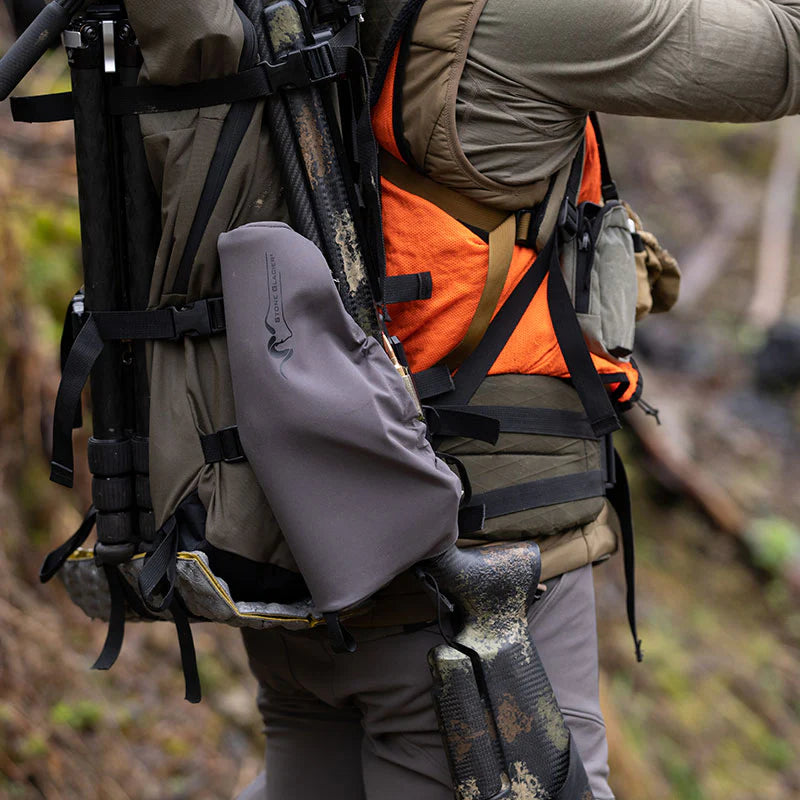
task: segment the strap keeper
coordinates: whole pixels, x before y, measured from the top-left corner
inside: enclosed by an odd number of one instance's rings
[[[241,442],[237,426],[233,425],[221,429],[211,434],[201,436],[200,440],[205,459],[208,464],[220,462],[229,463],[240,463],[247,460]]]
[[[604,201],[607,202],[611,200],[619,200],[619,195],[615,180],[611,180],[607,183],[603,183],[601,187],[601,195]]]
[[[478,532],[484,528],[486,520],[486,508],[484,504],[477,504],[463,507],[458,511],[458,519],[459,535],[464,536],[470,533]]]

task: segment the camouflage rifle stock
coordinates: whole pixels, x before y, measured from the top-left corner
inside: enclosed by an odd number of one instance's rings
[[[590,800],[593,796],[581,761],[527,627],[526,612],[536,596],[541,566],[538,545],[529,542],[467,549],[452,548],[440,556],[422,563],[419,571],[454,603],[460,628],[457,634],[429,652],[429,662],[434,680],[433,696],[453,779],[456,800]]]

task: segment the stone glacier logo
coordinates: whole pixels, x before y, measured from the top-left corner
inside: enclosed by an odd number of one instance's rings
[[[277,261],[273,253],[266,252],[266,267],[268,287],[269,303],[267,314],[265,318],[265,325],[270,335],[267,346],[269,355],[280,360],[279,372],[285,379],[284,368],[286,364],[292,357],[294,350],[290,347],[283,347],[293,336],[284,314],[282,291],[282,277],[277,265]]]

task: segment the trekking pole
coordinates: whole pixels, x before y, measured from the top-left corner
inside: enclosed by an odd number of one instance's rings
[[[56,41],[62,32],[66,29],[74,15],[87,5],[89,0],[52,0],[42,10],[0,60],[0,101],[4,101],[41,57]]]
[[[97,6],[75,21],[67,41],[67,51],[71,72],[86,314],[129,308],[124,247],[124,213],[118,152],[120,136],[105,108],[106,91],[116,67],[116,28],[122,17],[121,6]],[[133,556],[137,546],[137,526],[130,431],[133,426],[133,352],[130,346],[118,341],[106,341],[90,374],[93,432],[89,442],[89,466],[93,476],[92,491],[93,502],[98,511],[96,557],[106,564],[119,564]]]
[[[588,779],[527,626],[527,610],[536,597],[541,565],[538,546],[532,542],[470,548],[452,547],[440,556],[418,564],[417,573],[436,590],[454,602],[459,630],[427,655],[434,680],[434,702],[451,770],[456,800],[533,800],[544,796],[553,800],[592,800]]]

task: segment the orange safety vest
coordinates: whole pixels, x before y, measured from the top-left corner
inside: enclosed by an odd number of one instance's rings
[[[421,372],[441,363],[462,340],[474,316],[486,282],[489,246],[479,235],[430,201],[401,188],[382,175],[382,205],[387,277],[430,272],[433,286],[431,297],[419,302],[403,302],[391,305],[389,331],[402,342],[412,372]],[[568,378],[570,374],[557,340],[548,303],[546,276],[520,321],[490,369],[489,374],[531,374]],[[372,113],[373,128],[378,142],[387,153],[406,164],[396,140],[398,120],[394,113],[399,44],[388,68],[381,93]],[[637,398],[640,391],[640,375],[631,362],[615,361],[591,354],[593,364],[616,401],[625,404]],[[597,141],[591,122],[587,119],[583,172],[578,201],[601,202],[601,169]],[[510,267],[494,313],[501,307],[536,259],[536,252],[528,246],[514,246]]]

